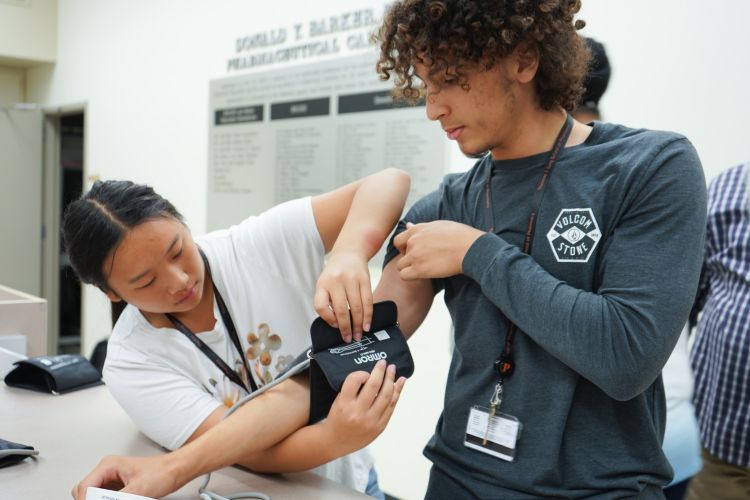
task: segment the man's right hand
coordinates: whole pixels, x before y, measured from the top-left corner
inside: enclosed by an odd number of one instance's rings
[[[171,454],[150,457],[136,457],[108,456],[101,460],[94,470],[72,489],[72,496],[77,500],[85,500],[88,487],[96,487],[126,492],[156,498],[161,498],[176,490],[182,486],[178,479],[179,475],[173,466],[170,458]]]

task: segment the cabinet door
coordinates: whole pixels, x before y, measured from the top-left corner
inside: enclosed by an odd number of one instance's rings
[[[38,110],[29,110],[0,108],[0,284],[39,296],[41,287],[42,191],[42,112]]]

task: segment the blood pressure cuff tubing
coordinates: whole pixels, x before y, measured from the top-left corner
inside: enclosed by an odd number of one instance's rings
[[[374,304],[370,331],[364,332],[360,341],[343,343],[340,330],[330,326],[322,318],[316,318],[311,327],[312,347],[310,353],[310,424],[320,421],[326,417],[348,374],[359,370],[371,372],[379,359],[385,359],[387,363],[396,365],[396,379],[402,376],[409,378],[414,371],[414,363],[405,338],[398,326],[396,303],[389,301]]]
[[[30,446],[0,439],[0,468],[12,465],[20,462],[29,457],[40,453]]]
[[[102,384],[101,376],[97,369],[83,356],[67,354],[63,355],[41,356],[15,362],[16,367],[5,376],[5,383],[9,386],[56,394],[60,394]]]

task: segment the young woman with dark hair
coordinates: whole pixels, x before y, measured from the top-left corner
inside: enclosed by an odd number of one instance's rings
[[[116,306],[124,304],[109,341],[104,378],[113,396],[148,437],[174,452],[154,458],[108,457],[72,491],[75,498],[84,498],[87,486],[124,487],[124,491],[160,498],[201,474],[236,462],[258,472],[290,472],[321,466],[318,472],[357,489],[380,495],[369,451],[361,449],[385,429],[405,380],[395,380],[395,367],[380,363],[371,374],[360,372],[350,374],[326,421],[307,427],[309,392],[305,378],[293,377],[254,399],[222,422],[223,415],[238,399],[273,380],[310,344],[308,329],[318,310],[330,309],[345,339],[357,338],[370,327],[372,299],[368,262],[382,244],[402,212],[410,182],[404,171],[387,169],[323,195],[286,202],[230,228],[194,239],[175,207],[148,187],[125,181],[98,182],[67,210],[63,226],[64,243],[79,279],[100,288]]]

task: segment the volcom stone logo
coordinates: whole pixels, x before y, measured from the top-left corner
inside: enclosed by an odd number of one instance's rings
[[[591,208],[577,208],[573,209],[562,209],[549,232],[546,234],[553,252],[558,262],[588,262],[601,237],[601,233]]]

